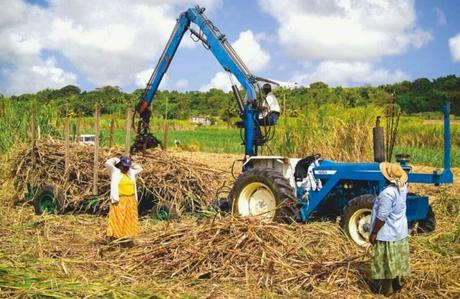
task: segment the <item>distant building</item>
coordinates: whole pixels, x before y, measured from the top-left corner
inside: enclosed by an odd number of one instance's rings
[[[208,126],[212,124],[211,119],[209,117],[205,116],[199,116],[197,117],[192,117],[192,123],[194,123]]]

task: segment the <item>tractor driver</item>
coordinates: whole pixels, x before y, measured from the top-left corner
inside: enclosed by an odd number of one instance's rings
[[[272,88],[269,83],[265,83],[262,88],[262,91],[265,97],[265,101],[263,102],[262,107],[261,119],[259,119],[260,126],[269,126],[276,125],[278,121],[280,114],[280,106],[275,96],[272,92]]]

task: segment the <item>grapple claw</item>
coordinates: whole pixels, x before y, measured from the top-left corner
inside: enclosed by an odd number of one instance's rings
[[[149,133],[144,133],[146,134],[139,134],[137,135],[133,144],[130,149],[131,154],[133,154],[137,152],[141,152],[146,150],[147,149],[158,147],[161,143],[153,134]]]

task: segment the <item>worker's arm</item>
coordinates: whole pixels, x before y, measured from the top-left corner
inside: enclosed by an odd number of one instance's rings
[[[369,237],[369,242],[373,245],[374,245],[376,241],[377,235],[379,231],[383,226],[386,223],[378,218],[376,218],[373,229]]]
[[[120,162],[120,159],[115,157],[116,158],[111,158],[106,161],[105,164],[104,164],[110,174],[111,173],[116,169],[116,167],[115,165]]]
[[[384,225],[387,219],[391,212],[392,208],[393,200],[390,195],[390,194],[385,193],[380,195],[377,199],[378,201],[378,206],[376,218],[371,233],[369,237],[369,242],[373,245],[374,245],[377,237],[377,235],[380,230]]]
[[[132,174],[136,175],[143,171],[143,169],[139,164],[135,163],[134,162],[132,166],[131,166],[129,171],[133,173]]]

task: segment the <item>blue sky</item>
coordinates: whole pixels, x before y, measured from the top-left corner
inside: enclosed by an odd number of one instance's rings
[[[316,81],[322,81],[332,86],[349,86],[376,85],[425,77],[431,79],[452,74],[460,75],[460,12],[457,1],[423,1],[401,0],[375,1],[331,0],[268,0],[248,1],[205,0],[196,2],[206,7],[208,16],[226,36],[255,75],[274,79],[289,85],[295,84],[306,85]],[[195,4],[189,0],[135,1],[113,0],[108,7],[105,0],[84,1],[47,0],[13,1],[0,0],[0,92],[7,95],[34,92],[46,88],[59,88],[68,84],[76,84],[86,91],[105,85],[118,85],[126,92],[145,86],[180,12]],[[229,80],[211,53],[198,44],[191,42],[187,33],[160,89],[193,90],[206,90],[213,87],[230,90]]]

